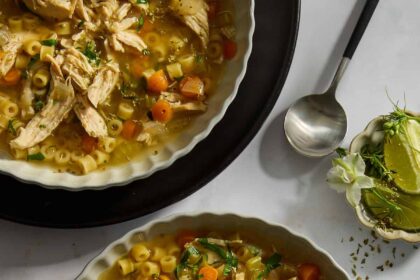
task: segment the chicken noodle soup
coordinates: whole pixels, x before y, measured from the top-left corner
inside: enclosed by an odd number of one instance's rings
[[[148,147],[167,141],[169,135],[177,136],[197,115],[206,112],[209,95],[216,94],[215,87],[226,61],[235,57],[236,49],[232,1],[213,0],[25,0],[19,1],[5,0],[0,7],[0,123],[1,141],[4,147],[9,149],[13,158],[51,165],[62,171],[85,174],[109,164],[130,160]]]
[[[162,235],[151,240],[135,244],[130,250],[128,254],[120,259],[110,268],[102,273],[98,280],[150,280],[154,279],[165,280],[186,280],[190,279],[213,280],[221,279],[244,280],[263,280],[267,279],[278,280],[314,280],[323,279],[318,265],[307,263],[303,264],[293,263],[289,261],[279,252],[271,246],[267,248],[258,243],[252,242],[238,234],[200,233],[184,231],[174,235]]]

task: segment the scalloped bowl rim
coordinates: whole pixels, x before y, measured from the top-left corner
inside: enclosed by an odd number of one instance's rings
[[[388,240],[393,240],[400,239],[411,243],[415,243],[420,242],[420,233],[416,233],[408,232],[404,230],[396,229],[383,229],[379,227],[375,226],[375,219],[369,216],[364,209],[362,202],[360,201],[354,209],[357,215],[359,222],[370,229],[374,230],[377,234],[384,238]],[[351,153],[360,151],[355,146],[364,146],[360,143],[366,144],[372,137],[375,132],[379,132],[378,127],[383,120],[383,116],[378,116],[369,122],[365,129],[355,137],[351,142],[349,150]],[[410,111],[406,111],[413,115],[420,115]]]
[[[258,217],[246,216],[236,214],[227,212],[219,212],[221,213],[213,212],[196,212],[194,213],[181,213],[175,214],[152,221],[149,222],[142,226],[131,230],[118,239],[114,241],[107,246],[97,255],[89,261],[82,271],[76,278],[76,280],[84,280],[88,279],[94,265],[102,260],[104,260],[106,256],[110,254],[111,250],[120,245],[128,243],[130,239],[139,234],[144,234],[148,232],[157,225],[174,223],[178,220],[187,219],[204,219],[209,216],[219,219],[225,219],[232,218],[240,220],[248,221],[249,223],[253,222],[257,222],[271,228],[284,231],[294,238],[299,239],[305,242],[316,252],[327,258],[333,268],[344,275],[348,279],[350,279],[347,273],[334,259],[328,252],[320,247],[312,240],[302,235],[297,233],[284,225],[272,222],[268,222]]]
[[[245,30],[246,34],[246,42],[244,54],[242,58],[237,60],[241,67],[239,74],[231,81],[235,81],[233,89],[223,102],[218,113],[210,119],[207,127],[190,139],[188,145],[171,153],[170,158],[159,162],[154,162],[148,158],[152,163],[152,167],[142,172],[135,171],[133,162],[126,163],[110,167],[103,171],[96,172],[94,178],[91,173],[85,175],[77,176],[66,172],[60,173],[55,173],[50,167],[44,166],[34,166],[29,163],[15,160],[4,159],[0,159],[0,173],[8,175],[24,183],[35,184],[48,189],[62,189],[70,191],[97,190],[103,190],[110,187],[119,186],[124,186],[137,180],[146,178],[159,171],[169,167],[178,159],[189,153],[197,144],[208,136],[213,129],[221,120],[238,93],[239,87],[246,73],[247,67],[252,50],[253,42],[252,42],[255,29],[255,18],[254,14],[255,6],[255,0],[248,0],[250,5],[246,10],[247,21],[249,21],[249,29]],[[22,163],[30,173],[21,172]],[[130,168],[131,173],[127,178],[124,169]],[[235,4],[236,14],[238,14],[238,8]],[[121,174],[116,175],[117,171]]]

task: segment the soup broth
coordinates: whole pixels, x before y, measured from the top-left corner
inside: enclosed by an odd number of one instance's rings
[[[318,266],[312,263],[299,263],[292,261],[289,257],[290,252],[282,252],[264,241],[249,237],[241,233],[198,232],[182,231],[175,235],[170,234],[162,235],[148,241],[137,243],[130,249],[129,253],[118,260],[113,266],[102,273],[97,280],[146,280],[150,279],[169,280],[180,279],[184,280],[191,279],[216,280],[220,279],[247,280],[264,280],[268,279],[275,280],[317,280],[324,279]]]
[[[236,50],[233,5],[231,1],[209,0],[150,0],[60,1],[23,0],[18,2],[7,0],[0,8],[0,135],[1,148],[9,151],[12,158],[51,166],[57,171],[84,174],[135,159],[141,160],[141,154],[157,151],[157,147],[178,136],[198,115],[206,112],[209,98],[216,93],[215,89],[227,60],[235,58]]]

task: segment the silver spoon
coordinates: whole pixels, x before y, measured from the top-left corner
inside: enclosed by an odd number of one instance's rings
[[[347,118],[344,110],[335,97],[336,90],[341,79],[354,53],[375,10],[379,0],[367,0],[362,13],[354,30],[333,80],[328,90],[323,94],[308,95],[296,101],[289,109],[285,117],[284,128],[286,136],[289,142],[295,150],[303,155],[313,157],[320,157],[325,156],[335,151],[344,139],[347,129]]]

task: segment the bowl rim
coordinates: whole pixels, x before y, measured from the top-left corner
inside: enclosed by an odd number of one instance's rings
[[[401,229],[386,228],[386,229],[381,228],[375,225],[376,220],[367,213],[364,208],[362,201],[360,201],[354,208],[348,203],[354,210],[356,213],[359,223],[376,232],[378,235],[387,240],[398,240],[398,239],[406,241],[410,243],[416,243],[420,242],[420,232],[418,233],[409,232]],[[349,152],[354,153],[360,152],[355,146],[357,145],[361,147],[360,143],[368,143],[369,139],[372,139],[374,133],[379,131],[378,126],[382,124],[384,120],[384,115],[380,115],[371,120],[365,128],[365,129],[358,134],[354,137],[350,144]],[[420,113],[416,113],[412,111],[406,110],[406,112],[412,115],[416,116],[420,116]]]
[[[253,39],[255,31],[255,0],[248,0],[250,5],[247,10],[246,15],[249,19],[250,26],[246,37],[246,48],[243,55],[239,61],[242,66],[240,72],[235,78],[233,89],[227,97],[221,104],[221,109],[215,116],[210,119],[207,127],[198,134],[194,135],[189,141],[189,144],[182,148],[173,152],[169,159],[158,162],[145,172],[141,173],[131,172],[130,177],[124,178],[121,176],[117,176],[108,177],[107,180],[103,179],[99,182],[93,178],[89,177],[89,174],[77,176],[66,172],[60,173],[58,177],[49,167],[37,167],[45,171],[42,175],[48,175],[44,176],[29,175],[18,168],[7,168],[9,159],[0,159],[0,174],[10,176],[19,181],[26,184],[34,184],[47,189],[56,190],[63,190],[75,192],[87,190],[91,190],[98,191],[113,187],[125,186],[135,181],[147,178],[159,171],[168,168],[177,160],[190,153],[196,145],[207,137],[218,123],[222,120],[228,108],[236,97],[239,91],[239,87],[245,76],[253,47]],[[114,166],[100,172],[110,172]],[[131,166],[127,163],[119,165],[123,168],[123,166]],[[27,167],[35,171],[35,167],[29,166]],[[99,177],[104,177],[101,173]]]
[[[89,275],[89,272],[95,263],[103,259],[112,249],[128,240],[136,234],[147,232],[155,226],[159,224],[169,224],[176,221],[178,219],[188,218],[193,219],[198,219],[206,216],[210,216],[222,219],[226,217],[232,217],[236,219],[254,221],[265,224],[267,226],[282,229],[294,237],[300,239],[308,244],[317,252],[325,256],[330,263],[335,269],[343,274],[347,279],[351,279],[348,274],[335,260],[331,255],[331,254],[324,249],[320,247],[311,239],[296,232],[285,225],[271,221],[267,221],[256,216],[242,215],[231,212],[204,212],[196,211],[194,212],[182,212],[165,216],[161,218],[154,219],[139,227],[133,229],[129,231],[103,248],[96,256],[90,259],[81,272],[81,273],[76,276],[75,280],[82,280]]]

